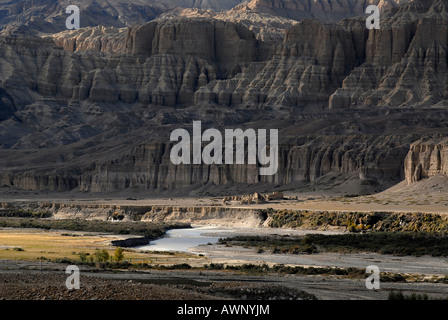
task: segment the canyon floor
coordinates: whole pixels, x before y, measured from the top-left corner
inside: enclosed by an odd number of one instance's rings
[[[293,296],[285,298],[350,299],[387,299],[390,291],[400,291],[406,294],[425,294],[434,299],[446,298],[447,284],[428,281],[381,283],[381,290],[367,290],[364,279],[353,279],[338,276],[277,274],[249,275],[236,272],[215,270],[199,271],[195,270],[105,271],[86,268],[81,272],[89,284],[81,294],[67,291],[63,286],[63,264],[31,261],[23,257],[13,260],[7,256],[0,259],[1,298],[6,299],[163,299],[243,299],[248,296],[237,292],[263,292],[259,297],[283,299],[278,293],[294,290]],[[102,194],[100,198],[90,194],[71,193],[41,194],[3,189],[0,201],[19,203],[47,201],[61,203],[70,203],[99,205],[152,206],[211,207],[222,206],[237,209],[257,208],[359,211],[382,211],[448,213],[448,177],[438,176],[409,185],[405,181],[378,194],[359,196],[310,191],[301,193],[285,191],[283,200],[274,200],[261,204],[242,204],[237,201],[223,202],[221,197],[163,197],[145,198],[143,193],[131,198],[126,195]],[[442,257],[418,256],[396,256],[367,253],[347,254],[332,253],[314,254],[285,254],[257,253],[255,249],[217,244],[200,246],[190,249],[191,253],[167,255],[153,253],[151,257],[131,248],[127,254],[136,259],[154,259],[160,263],[187,263],[193,266],[209,263],[240,265],[245,263],[315,267],[364,268],[369,265],[378,265],[384,272],[414,274],[430,279],[433,275],[441,276],[448,274],[447,259]],[[324,231],[263,228],[248,228],[236,221],[231,227],[239,228],[232,234],[257,235],[269,234],[296,235],[316,232],[335,234],[345,232],[337,229]],[[124,237],[120,235],[97,235],[84,233],[77,236],[79,240],[91,241],[88,245],[108,247],[111,239]],[[49,231],[17,229],[2,230],[8,239],[8,232],[52,236]],[[69,240],[65,231],[54,231],[56,237],[63,235]],[[73,254],[73,248],[65,248],[67,255]],[[201,225],[207,225],[208,221],[194,221]],[[268,291],[278,286],[280,291]],[[57,240],[65,246],[64,240]],[[54,249],[47,249],[47,254]]]

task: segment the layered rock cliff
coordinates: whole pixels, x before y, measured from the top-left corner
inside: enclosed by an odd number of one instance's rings
[[[314,21],[305,21],[288,29],[282,42],[263,41],[241,24],[200,18],[158,20],[139,27],[130,28],[124,40],[124,30],[101,28],[73,31],[54,37],[56,44],[69,51],[84,50],[121,53],[126,51],[133,55],[143,55],[151,59],[138,62],[146,70],[157,68],[161,63],[164,69],[175,63],[182,64],[181,68],[189,68],[185,57],[201,58],[195,75],[187,75],[199,84],[195,86],[188,85],[188,98],[181,97],[176,103],[186,104],[253,105],[275,107],[282,106],[304,108],[310,106],[333,109],[378,106],[404,107],[409,105],[430,106],[438,103],[443,106],[447,97],[446,46],[443,23],[447,18],[446,10],[439,10],[445,3],[436,1],[430,4],[423,2],[405,6],[400,10],[393,10],[384,15],[381,30],[367,30],[363,19],[345,20],[338,24],[327,25]],[[116,60],[125,75],[121,78],[112,66],[102,68],[91,78],[71,80],[77,86],[88,88],[94,83],[100,83],[100,89],[93,90],[93,100],[98,102],[97,92],[105,92],[105,99],[114,101],[121,100],[127,103],[135,101],[148,102],[146,90],[142,88],[141,75],[128,68],[135,60],[118,56]],[[163,105],[173,105],[173,95],[184,95],[181,86],[155,79],[151,87],[163,95],[155,103]],[[117,87],[126,87],[126,92],[118,95],[110,91]],[[71,98],[86,98],[85,92],[73,92]],[[161,55],[173,56],[170,61],[156,57]],[[126,85],[119,81],[126,77]],[[428,36],[432,31],[436,36]]]
[[[160,15],[157,19],[170,19],[179,17],[196,18],[210,18],[238,23],[243,25],[252,31],[253,31],[258,40],[281,42],[284,36],[285,30],[298,23],[298,21],[286,18],[280,16],[267,14],[250,10],[241,10],[237,7],[227,11],[220,11],[196,9],[174,9]]]
[[[233,59],[224,61],[219,70],[200,55],[186,55],[182,56],[169,54],[170,48],[158,47],[159,53],[151,56],[146,59],[140,59],[123,55],[114,57],[98,55],[91,55],[88,51],[78,55],[55,49],[53,43],[34,38],[2,38],[0,53],[3,59],[1,80],[4,88],[13,91],[17,88],[17,84],[44,96],[55,96],[63,99],[88,100],[92,102],[115,103],[119,102],[130,103],[137,102],[173,106],[178,102],[189,101],[197,86],[203,85],[216,78],[220,72],[232,72],[233,63],[241,56],[236,53]],[[174,74],[177,79],[165,81]],[[23,60],[24,54],[30,57],[28,61]],[[203,57],[207,57],[205,50]],[[221,51],[218,55],[223,56]]]
[[[224,189],[237,185],[245,186],[249,189],[265,188],[269,185],[305,185],[315,181],[328,174],[346,174],[355,173],[360,180],[376,185],[388,184],[391,179],[403,176],[403,162],[398,160],[406,155],[407,149],[403,147],[401,140],[391,137],[383,137],[364,139],[357,137],[350,137],[340,136],[332,139],[324,138],[317,138],[308,140],[296,145],[281,145],[279,149],[279,170],[274,176],[259,176],[259,165],[175,165],[169,160],[171,145],[157,145],[151,144],[137,146],[130,154],[118,159],[92,167],[90,171],[84,170],[78,186],[81,191],[106,192],[127,189],[166,190],[164,191],[203,189],[206,193],[208,187],[222,186]]]
[[[243,25],[212,19],[193,18],[189,19],[173,19],[151,22],[143,26],[130,29],[125,46],[132,55],[143,55],[147,56],[160,55],[174,55],[186,57],[191,56],[197,57],[214,63],[218,68],[221,73],[219,77],[230,78],[233,76],[243,67],[256,60],[258,55],[257,42],[253,33]]]
[[[82,16],[81,27],[95,27],[99,25],[107,27],[122,27],[145,23],[166,14],[171,15],[180,9],[192,9],[207,10],[211,12],[209,16],[221,15],[224,20],[226,15],[233,19],[237,18],[241,21],[252,19],[251,16],[260,16],[276,24],[280,21],[278,17],[289,18],[300,20],[308,18],[316,18],[325,22],[338,20],[363,14],[366,6],[370,4],[377,4],[382,9],[387,9],[409,0],[341,0],[337,1],[327,0],[312,1],[298,0],[253,0],[248,2],[240,0],[166,0],[162,1],[154,0],[111,0],[105,1],[95,0],[91,1],[79,0],[75,2],[68,0],[18,0],[0,2],[0,29],[0,33],[7,34],[21,30],[25,30],[30,33],[55,33],[65,31],[65,21],[68,16],[65,12],[66,7],[74,4],[79,7]]]
[[[60,32],[66,30],[65,21],[68,16],[65,11],[69,5],[75,5],[79,7],[81,15],[81,27],[94,27],[101,25],[108,27],[115,27],[119,28],[144,23],[157,17],[163,13],[171,10],[175,8],[191,8],[212,9],[218,11],[231,9],[242,2],[241,0],[166,0],[162,1],[154,0],[110,0],[106,1],[96,0],[79,0],[75,2],[68,0],[19,0],[17,1],[2,1],[0,4],[0,28],[6,29],[6,34],[18,29],[25,30],[30,33],[37,33],[39,32],[50,33]]]
[[[62,48],[67,51],[75,52],[78,51],[88,51],[114,53],[125,52],[126,44],[127,28],[121,28],[98,26],[97,27],[87,28],[81,28],[77,30],[73,30],[57,33],[52,35],[53,40],[57,46]]]
[[[329,100],[329,108],[351,108],[359,106],[388,106],[405,107],[409,106],[428,107],[436,104],[447,106],[448,91],[447,64],[447,31],[445,27],[448,18],[446,1],[417,1],[386,13],[380,30],[371,30],[365,43],[366,52],[365,63],[352,71],[350,75],[345,78],[341,87],[332,94]]]
[[[271,37],[267,42],[244,24],[221,19],[186,17],[161,19],[127,29],[97,28],[72,31],[70,37],[41,38],[32,36],[0,37],[0,146],[0,186],[32,190],[108,192],[124,190],[162,191],[185,190],[214,191],[235,186],[262,188],[307,186],[324,181],[336,184],[350,177],[381,189],[405,177],[405,158],[411,143],[423,137],[446,136],[448,113],[446,103],[448,88],[447,43],[448,0],[423,1],[419,0],[390,11],[383,16],[380,30],[366,30],[364,18],[344,20],[330,25],[307,19],[287,29],[281,41]],[[178,128],[191,129],[192,120],[202,120],[203,129],[249,128],[280,129],[279,171],[273,176],[259,176],[257,165],[174,165],[169,158],[171,131]],[[406,176],[424,177],[428,169],[414,160],[410,166],[406,158]]]

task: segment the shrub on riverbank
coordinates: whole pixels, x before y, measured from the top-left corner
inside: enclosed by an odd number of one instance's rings
[[[343,212],[321,211],[295,210],[278,210],[268,209],[266,210],[261,210],[269,219],[269,226],[275,228],[292,228],[315,229],[327,229],[333,227],[339,227],[344,228],[351,232],[380,231],[385,231],[434,232],[448,232],[448,217],[444,215],[423,213],[405,213],[383,212]]]

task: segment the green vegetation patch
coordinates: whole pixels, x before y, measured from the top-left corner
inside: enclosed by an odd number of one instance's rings
[[[24,218],[12,218],[0,217],[0,227],[25,228],[36,228],[48,230],[52,229],[57,230],[83,231],[88,232],[100,232],[114,234],[138,235],[153,239],[158,238],[164,235],[166,230],[179,227],[188,227],[184,224],[159,224],[148,222],[134,221],[126,221],[115,222],[94,220],[72,219],[60,220]]]
[[[315,229],[326,229],[332,227],[340,227],[345,228],[351,232],[379,231],[380,232],[392,231],[429,232],[448,232],[448,217],[444,215],[424,213],[405,213],[383,212],[343,212],[321,211],[295,210],[279,210],[267,209],[260,212],[270,218],[269,226],[275,228],[292,228]]]
[[[423,256],[421,255],[444,256],[448,256],[448,236],[423,232],[416,233],[410,232],[373,232],[362,234],[345,234],[335,235],[309,234],[305,236],[295,237],[265,236],[241,236],[219,239],[219,243],[229,245],[235,245],[253,248],[258,248],[259,253],[267,249],[273,253],[288,253],[293,254],[306,253],[310,254],[328,252],[348,253],[367,252],[373,252],[383,254],[404,255]]]

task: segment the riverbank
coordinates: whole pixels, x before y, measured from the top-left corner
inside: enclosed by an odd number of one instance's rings
[[[188,206],[188,202],[184,205],[120,205],[111,200],[108,204],[75,202],[71,203],[49,202],[10,201],[0,203],[0,217],[21,217],[25,216],[44,220],[88,220],[111,221],[126,223],[138,221],[153,223],[158,225],[193,224],[208,226],[221,226],[244,228],[282,228],[315,230],[334,230],[356,232],[377,231],[448,232],[448,215],[443,213],[404,211],[360,211],[349,208],[343,211],[332,209],[328,210],[320,209],[311,210],[305,209],[286,209],[286,205],[277,208],[270,207],[260,208],[256,205],[245,207],[228,206],[223,204]],[[217,199],[208,199],[212,202]],[[326,207],[324,202],[322,208]]]
[[[95,255],[97,250],[106,250],[112,257],[114,249],[113,241],[144,237],[147,230],[139,228],[161,224],[169,225],[175,222],[189,223],[193,226],[214,227],[214,231],[208,230],[205,235],[214,239],[239,235],[259,236],[274,235],[285,238],[310,234],[339,235],[380,231],[417,232],[424,230],[440,234],[445,232],[448,216],[442,213],[375,211],[335,210],[344,200],[338,200],[333,208],[325,210],[327,203],[323,200],[321,210],[307,210],[298,206],[307,202],[295,199],[273,201],[266,204],[238,205],[234,203],[227,204],[218,199],[190,199],[183,203],[178,199],[158,199],[159,204],[143,205],[141,200],[106,199],[75,200],[66,202],[61,199],[50,201],[38,201],[26,199],[1,203],[2,213],[15,213],[33,218],[0,218],[12,220],[27,223],[62,225],[72,220],[75,224],[92,223],[105,224],[111,233],[100,235],[91,241],[90,248],[82,244],[83,236],[87,236],[87,232],[71,231],[33,229],[36,237],[54,247],[39,248],[37,240],[26,245],[23,238],[14,243],[5,242],[0,250],[0,259],[14,259],[17,264],[33,263],[26,260],[33,255],[34,263],[55,261],[59,259],[68,264],[78,264],[84,267],[94,266],[94,262],[81,263],[81,254]],[[427,256],[401,256],[361,252],[352,253],[276,254],[255,248],[214,244],[189,247],[189,252],[155,252],[132,247],[125,250],[125,264],[112,266],[117,278],[125,268],[130,279],[144,273],[145,281],[156,281],[156,275],[164,274],[158,281],[175,278],[178,284],[190,280],[200,281],[206,275],[210,278],[232,280],[248,286],[250,280],[272,284],[281,282],[285,293],[292,284],[298,289],[310,288],[310,293],[321,299],[387,299],[388,293],[383,291],[375,293],[366,289],[363,272],[357,279],[330,274],[314,275],[296,274],[287,281],[277,280],[286,276],[282,273],[260,275],[260,278],[249,279],[247,273],[236,271],[244,265],[260,266],[266,264],[273,270],[274,266],[301,267],[314,271],[318,268],[333,268],[365,270],[370,265],[378,266],[381,272],[408,275],[407,279],[419,279],[411,283],[397,283],[388,288],[403,290],[408,293],[434,293],[434,297],[447,297],[434,292],[444,289],[446,294],[446,284],[431,282],[433,276],[441,278],[448,274],[446,259]],[[229,266],[236,270],[216,270],[204,267],[211,264]],[[59,232],[52,241],[44,241],[49,232]],[[209,294],[194,286],[188,290]],[[154,235],[154,239],[162,237],[167,229]],[[297,205],[297,209],[284,209],[291,204]],[[91,272],[98,274],[106,270],[97,269]],[[60,245],[63,251],[55,248],[56,244]],[[4,239],[13,239],[9,233]],[[39,217],[34,217],[34,212],[39,213]],[[134,230],[126,226],[136,226]],[[358,201],[356,197],[349,201]],[[0,233],[6,233],[4,228]]]

